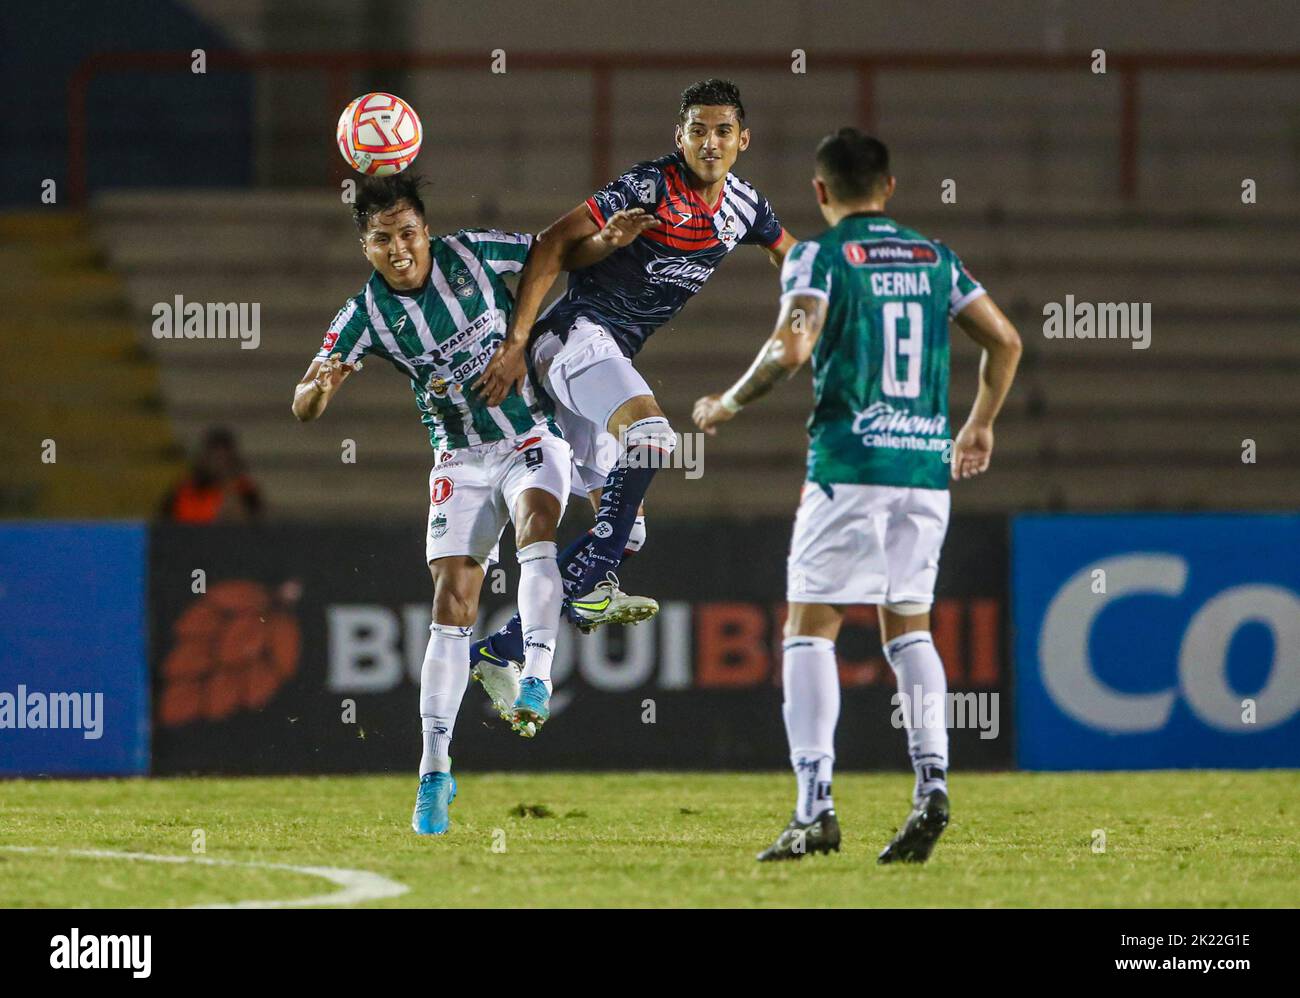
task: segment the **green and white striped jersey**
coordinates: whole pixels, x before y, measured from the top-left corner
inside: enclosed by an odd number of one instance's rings
[[[948,418],[949,368],[948,320],[986,292],[949,247],[876,212],[850,214],[825,233],[791,248],[782,269],[782,296],[807,295],[828,299],[827,319],[812,355],[815,406],[809,421],[808,481],[824,484],[868,484],[935,489],[948,488],[951,453]]]
[[[322,360],[339,353],[348,364],[368,356],[383,357],[408,378],[434,450],[461,448],[521,435],[541,424],[555,433],[550,400],[526,379],[523,396],[514,391],[497,407],[487,407],[472,389],[503,338],[515,303],[502,275],[521,271],[532,241],[532,235],[494,230],[468,229],[430,239],[431,273],[423,288],[411,292],[393,290],[378,272],[373,273],[362,292],[350,299],[332,320],[316,358]]]

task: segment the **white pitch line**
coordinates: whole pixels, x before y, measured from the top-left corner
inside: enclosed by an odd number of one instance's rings
[[[407,886],[369,871],[317,866],[302,866],[251,861],[85,849],[67,849],[56,847],[0,846],[0,850],[25,853],[55,853],[90,858],[103,858],[166,863],[190,863],[209,866],[227,866],[276,870],[323,878],[342,888],[334,893],[284,900],[247,900],[230,903],[188,906],[194,908],[275,908],[347,905],[399,896],[410,890]]]

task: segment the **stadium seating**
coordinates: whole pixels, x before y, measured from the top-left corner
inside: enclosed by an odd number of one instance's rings
[[[1292,321],[1300,300],[1300,218],[1282,209],[1144,205],[1140,213],[1103,201],[1023,200],[997,208],[923,204],[900,196],[897,216],[955,247],[1021,329],[1026,349],[1020,378],[999,429],[995,473],[957,488],[960,509],[1265,508],[1292,505],[1300,472],[1300,398],[1295,391],[1300,349]],[[149,192],[104,193],[94,204],[95,237],[126,284],[137,341],[159,364],[161,390],[178,439],[189,444],[214,422],[235,427],[275,516],[422,518],[429,452],[404,379],[381,363],[367,364],[320,423],[300,426],[288,411],[293,389],[331,317],[368,274],[345,208],[333,194],[291,191]],[[775,312],[776,272],[760,253],[741,251],[725,263],[677,321],[657,333],[637,362],[678,430],[686,431],[693,398],[729,384],[768,333]],[[804,374],[703,445],[703,476],[690,481],[678,470],[662,475],[651,496],[651,510],[694,515],[788,514],[799,492],[810,387]],[[1080,301],[1151,302],[1153,319],[1150,349],[1136,351],[1128,341],[1046,340],[1042,305],[1069,295]],[[150,308],[179,294],[187,301],[261,303],[260,346],[252,351],[231,340],[157,340],[150,335]],[[432,197],[428,207],[433,229],[491,225],[535,231],[568,207],[574,197],[504,194],[486,198]],[[952,415],[958,426],[975,390],[977,352],[954,327]],[[786,226],[797,234],[812,234],[820,226],[807,197],[794,192],[779,203]],[[356,464],[342,462],[342,442],[357,442]],[[1256,441],[1256,464],[1241,460],[1246,440]]]
[[[5,431],[0,437],[0,459],[6,471],[0,493],[0,514],[7,516],[83,517],[150,517],[168,483],[179,472],[178,451],[162,400],[152,353],[140,337],[119,276],[107,270],[80,214],[52,211],[0,215],[0,262],[12,286],[24,293],[7,296],[5,307],[9,330],[2,390]]]

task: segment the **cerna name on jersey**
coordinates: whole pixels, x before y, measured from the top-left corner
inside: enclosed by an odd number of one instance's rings
[[[870,279],[871,291],[873,295],[885,297],[911,297],[931,294],[931,286],[927,273],[923,271],[902,272],[896,271],[871,272]]]

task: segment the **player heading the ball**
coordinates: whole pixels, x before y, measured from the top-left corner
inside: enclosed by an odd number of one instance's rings
[[[457,792],[449,761],[453,729],[471,670],[469,646],[486,566],[497,559],[499,538],[507,522],[514,522],[520,572],[518,604],[528,641],[514,702],[497,697],[498,710],[523,733],[532,734],[548,717],[550,671],[563,599],[555,534],[570,489],[571,451],[554,426],[550,404],[526,378],[489,404],[477,390],[481,374],[503,337],[514,303],[504,277],[522,270],[534,238],[528,234],[476,228],[431,237],[417,179],[408,173],[365,178],[358,186],[353,212],[362,251],[374,270],[362,291],[347,301],[329,325],[319,350],[294,392],[293,412],[302,422],[319,418],[339,389],[369,355],[382,359],[407,378],[434,454],[428,481],[428,516],[424,550],[434,586],[431,633],[421,670],[419,704],[423,743],[413,827],[418,834],[442,834],[449,826],[448,808]]]

